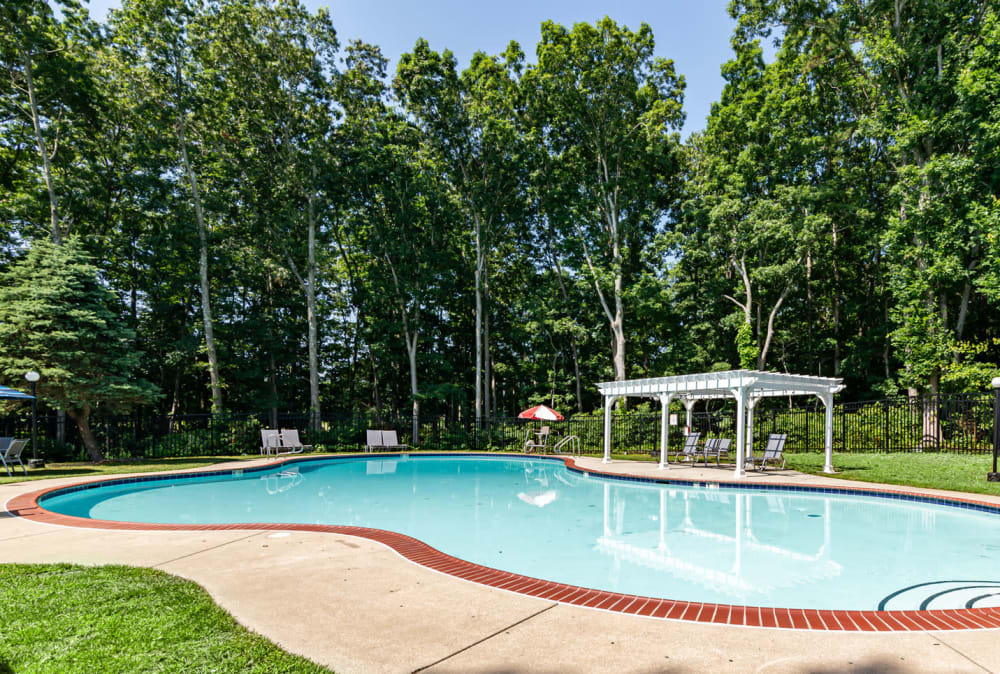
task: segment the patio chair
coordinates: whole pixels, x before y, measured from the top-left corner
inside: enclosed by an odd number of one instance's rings
[[[716,452],[720,439],[714,438],[707,438],[701,448],[696,447],[692,454],[692,463],[699,457],[703,457],[706,468],[708,466],[708,462],[710,455],[715,455],[718,461]]]
[[[530,428],[527,432],[525,442],[523,448],[523,453],[529,453],[536,450],[543,452],[548,448],[548,441],[550,434],[550,426],[542,426],[539,430],[533,432]]]
[[[382,430],[366,430],[366,443],[364,449],[365,453],[370,453],[380,449],[383,447],[382,440]]]
[[[725,454],[728,461],[732,441],[728,438],[723,438],[718,441],[715,449],[716,463],[717,467],[720,463],[720,459],[723,454]]]
[[[683,458],[689,458],[693,461],[698,448],[698,441],[700,437],[700,433],[691,433],[686,436],[684,445],[680,451],[673,452],[669,451],[666,454],[666,459],[669,463],[670,456],[675,456],[678,463]]]
[[[299,437],[297,429],[282,429],[279,434],[279,450],[275,455],[282,455],[302,453],[306,449],[313,450],[313,445],[303,445]]]
[[[266,454],[269,456],[273,450],[277,454],[280,445],[279,434],[279,430],[275,429],[261,429],[261,454]]]
[[[10,465],[16,461],[22,468],[23,474],[27,474],[26,468],[21,459],[21,454],[27,444],[27,440],[12,440],[10,444],[0,454],[0,460],[7,471],[9,477],[12,477]]]
[[[759,464],[761,471],[764,471],[768,462],[776,463],[781,461],[781,469],[784,469],[785,461],[782,451],[788,434],[770,434],[768,438],[767,444],[762,455],[758,456],[750,456],[746,457],[746,463],[754,467]]]
[[[407,445],[400,443],[397,436],[397,432],[394,430],[382,430],[382,448],[389,450],[404,450],[408,449]]]

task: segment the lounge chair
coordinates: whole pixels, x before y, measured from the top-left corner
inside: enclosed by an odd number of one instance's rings
[[[384,430],[382,433],[382,448],[389,450],[404,450],[408,449],[407,445],[400,443],[397,436],[397,432],[394,430]]]
[[[788,434],[770,434],[768,438],[767,444],[762,455],[758,456],[750,456],[746,457],[746,463],[754,467],[759,464],[762,471],[766,469],[766,465],[769,461],[774,463],[781,462],[781,469],[784,469],[785,461],[782,452]]]
[[[728,461],[732,441],[728,438],[723,438],[718,441],[715,449],[716,463],[717,467],[719,465],[721,456],[725,454]]]
[[[548,441],[550,434],[550,426],[542,426],[539,430],[533,432],[530,428],[527,432],[523,450],[526,454],[535,450],[543,452],[548,449]]]
[[[314,449],[312,445],[303,445],[296,429],[282,429],[279,434],[279,450],[276,455],[301,453],[306,449],[310,450]]]
[[[276,455],[280,446],[279,430],[275,429],[261,429],[261,454],[265,454],[270,455],[273,450]]]
[[[692,454],[692,463],[699,457],[703,457],[706,468],[708,466],[708,462],[710,455],[716,456],[717,462],[717,446],[721,439],[713,438],[707,438],[700,449],[696,447]]]
[[[366,441],[365,452],[371,452],[385,450],[406,450],[407,446],[399,443],[396,430],[368,430],[366,433]]]
[[[670,456],[675,456],[678,463],[683,458],[689,458],[693,461],[698,449],[698,441],[700,437],[700,433],[691,433],[686,436],[684,445],[680,451],[673,452],[669,451],[666,454],[666,459],[669,463]]]
[[[364,450],[367,454],[382,448],[382,430],[366,430],[366,442]]]
[[[27,444],[27,440],[12,440],[8,446],[2,451],[0,451],[0,460],[7,471],[9,477],[12,477],[10,466],[16,461],[22,468],[23,474],[27,474],[26,468],[21,459],[21,454],[24,448]]]

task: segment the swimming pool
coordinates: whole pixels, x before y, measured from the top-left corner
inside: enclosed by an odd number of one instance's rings
[[[403,533],[459,559],[506,572],[610,593],[725,605],[834,610],[927,610],[1000,606],[1000,514],[933,502],[815,490],[682,485],[607,478],[568,468],[562,461],[511,456],[391,456],[299,460],[261,471],[233,471],[106,483],[97,487],[56,490],[40,497],[41,508],[68,516],[124,522],[199,525],[242,523],[290,523],[360,527]]]

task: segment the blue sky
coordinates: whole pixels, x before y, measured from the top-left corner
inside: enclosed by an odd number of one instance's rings
[[[357,37],[380,46],[390,61],[391,72],[400,55],[410,50],[419,37],[426,38],[434,50],[451,49],[463,68],[477,49],[492,54],[500,53],[512,39],[519,42],[530,60],[534,61],[534,48],[538,40],[542,21],[550,19],[567,26],[580,22],[593,22],[606,16],[635,30],[643,21],[651,25],[656,41],[656,55],[674,59],[677,71],[686,77],[685,109],[687,116],[683,136],[703,128],[712,103],[719,98],[723,84],[719,68],[732,54],[729,41],[734,24],[726,12],[727,0],[603,0],[507,0],[503,2],[486,2],[474,0],[302,0],[311,10],[325,5],[329,8],[342,43]],[[90,0],[90,12],[96,19],[103,20],[109,8],[120,5],[118,0]]]

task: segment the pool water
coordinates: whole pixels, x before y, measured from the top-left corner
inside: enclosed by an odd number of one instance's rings
[[[678,600],[777,607],[828,609],[934,609],[1000,605],[1000,515],[944,505],[847,494],[655,484],[589,476],[567,469],[561,461],[505,457],[383,457],[299,461],[264,471],[119,484],[46,496],[41,506],[66,515],[129,522],[195,524],[258,523],[308,523],[370,527],[405,533],[455,557],[501,570],[594,589]]]

